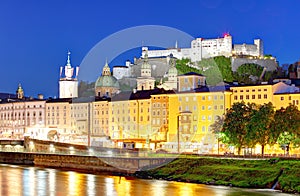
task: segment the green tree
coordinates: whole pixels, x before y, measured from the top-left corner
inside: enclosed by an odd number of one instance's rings
[[[221,73],[224,81],[228,82],[232,82],[234,79],[232,70],[231,66],[231,62],[230,58],[229,58],[222,56],[218,56],[213,58],[219,69],[219,70]]]
[[[210,127],[212,131],[215,135],[218,142],[218,155],[219,153],[219,143],[221,139],[222,135],[222,130],[224,122],[224,116],[217,116],[217,117],[214,123],[210,125]]]
[[[250,115],[253,109],[254,105],[250,104],[247,105],[243,102],[237,102],[239,103],[234,103],[232,107],[228,109],[225,115],[224,124],[223,124],[221,141],[230,145],[235,146],[238,150],[238,154],[242,153],[241,152],[242,147],[253,147],[250,145],[252,145],[247,127],[247,125],[250,119]]]
[[[274,119],[274,123],[272,127],[272,129],[278,136],[278,142],[286,151],[287,156],[289,153],[291,143],[292,144],[296,147],[298,147],[299,143],[300,129],[300,112],[297,107],[298,106],[292,105],[290,105],[285,108],[281,108],[275,112]]]
[[[95,82],[92,82],[90,83],[86,81],[80,81],[78,87],[78,93],[79,97],[92,96],[95,94],[94,90],[95,86]]]
[[[235,79],[240,83],[251,84],[253,84],[257,82],[257,80],[260,76],[263,70],[262,66],[261,66],[257,64],[252,63],[250,64],[244,64],[238,67],[237,71],[234,74]]]
[[[257,109],[253,109],[251,114],[249,124],[248,122],[247,127],[250,137],[251,141],[254,145],[258,143],[259,144],[261,145],[261,153],[263,157],[264,155],[264,147],[268,144],[272,145],[272,144],[276,143],[277,139],[276,134],[273,134],[271,127],[274,121],[274,116],[275,110],[274,112],[274,107],[270,101],[268,104],[264,104],[257,107]]]

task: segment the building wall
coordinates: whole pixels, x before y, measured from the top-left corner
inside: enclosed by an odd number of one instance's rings
[[[201,86],[205,86],[205,78],[204,76],[194,75],[182,75],[177,77],[178,79],[178,90],[179,92],[184,91],[189,91],[193,89],[197,88]]]
[[[71,79],[73,80],[60,80],[59,83],[59,98],[73,98],[78,97],[78,81],[75,79]]]
[[[12,100],[11,102],[0,104],[0,124],[1,130],[0,128],[1,135],[0,137],[22,139],[25,133],[35,135],[42,134],[43,130],[42,129],[45,125],[45,101],[41,100],[34,100],[22,101],[18,100],[16,101]]]
[[[232,91],[231,98],[231,105],[234,103],[243,101],[246,103],[251,103],[262,104],[272,102],[273,104],[273,96],[272,85],[260,85],[256,86],[245,86],[231,87],[230,90]]]
[[[73,128],[71,125],[71,118],[70,103],[67,101],[63,101],[59,102],[46,102],[45,110],[46,118],[45,120],[46,126],[45,126],[50,132],[51,130],[56,131],[60,136],[59,140],[60,139],[63,141],[68,141],[70,140],[70,136],[73,132]]]

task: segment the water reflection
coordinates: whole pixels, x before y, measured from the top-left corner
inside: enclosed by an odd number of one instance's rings
[[[54,169],[50,169],[34,167],[4,165],[0,165],[0,175],[1,191],[0,195],[48,195],[52,196],[57,195],[97,195],[122,196],[133,195],[144,196],[148,195],[159,196],[178,196],[183,195],[187,196],[198,195],[223,196],[238,196],[242,195],[247,196],[278,195],[289,195],[269,190],[256,190],[232,188],[220,186],[210,186],[188,183],[172,182],[157,180],[146,180],[114,176],[85,174],[72,171],[62,171]]]

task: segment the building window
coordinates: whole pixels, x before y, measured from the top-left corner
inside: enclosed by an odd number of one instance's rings
[[[249,99],[249,95],[246,95],[246,99]]]
[[[258,99],[261,99],[261,94],[258,94]]]
[[[264,94],[264,99],[267,99],[267,94]]]
[[[252,95],[252,99],[255,99],[255,95]]]
[[[234,100],[237,100],[237,96],[234,96]]]
[[[243,100],[243,95],[240,95],[240,100]]]
[[[206,130],[205,126],[202,126],[202,132],[205,132]]]
[[[205,96],[202,96],[202,100],[205,100]]]
[[[202,110],[205,110],[205,106],[202,106]]]
[[[285,100],[284,99],[284,97],[281,97],[281,101]]]
[[[223,105],[220,105],[220,109],[222,110],[224,108]]]

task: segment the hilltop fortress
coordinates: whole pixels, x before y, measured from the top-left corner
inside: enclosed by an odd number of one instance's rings
[[[263,41],[260,39],[254,39],[254,44],[233,44],[231,34],[226,34],[221,38],[209,39],[197,38],[191,41],[191,45],[190,48],[179,48],[177,42],[176,43],[174,48],[151,50],[147,47],[142,47],[142,54],[140,58],[135,58],[133,63],[126,61],[126,66],[113,66],[113,76],[120,81],[120,83],[131,87],[135,87],[136,83],[135,77],[136,78],[140,76],[140,68],[143,62],[143,58],[146,54],[149,58],[148,61],[151,66],[152,76],[158,80],[166,77],[167,74],[170,67],[169,63],[170,59],[190,59],[192,63],[189,65],[198,68],[195,63],[201,60],[218,56],[231,57],[231,65],[232,71],[236,71],[241,64],[249,64],[254,63],[266,68],[266,71],[273,71],[277,69],[278,65],[274,57],[264,56]]]
[[[255,39],[253,44],[234,44],[233,46],[232,40],[232,36],[229,34],[225,34],[224,37],[220,38],[211,39],[197,38],[191,41],[191,45],[190,48],[178,48],[177,42],[175,45],[175,48],[170,48],[163,50],[150,50],[146,47],[143,48],[142,56],[144,56],[147,50],[149,57],[164,57],[169,56],[171,53],[175,58],[180,59],[186,58],[191,59],[192,62],[200,61],[204,58],[209,58],[217,56],[223,56],[228,57],[237,55],[240,56],[251,56],[261,58],[264,56],[263,45],[263,41],[260,39]]]

